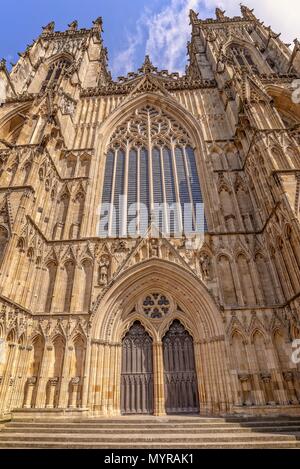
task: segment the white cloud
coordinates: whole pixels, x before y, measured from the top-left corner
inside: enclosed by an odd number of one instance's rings
[[[154,15],[147,21],[148,31],[148,39],[146,45],[146,50],[155,64],[157,64],[171,71],[177,70],[183,73],[186,62],[186,48],[187,42],[190,38],[191,31],[189,23],[189,10],[193,9],[197,10],[200,4],[200,0],[171,0],[170,4],[160,12]]]
[[[114,76],[120,73],[124,74],[135,69],[135,56],[140,47],[145,47],[146,52],[157,67],[183,73],[187,62],[186,53],[186,45],[191,33],[189,22],[189,10],[192,9],[199,13],[199,18],[203,19],[212,15],[208,13],[218,7],[225,9],[228,16],[240,16],[240,0],[169,0],[169,3],[156,13],[146,8],[137,22],[136,29],[132,34],[127,35],[127,41],[126,48],[118,54],[113,61],[112,69]],[[256,16],[268,26],[270,25],[274,31],[283,33],[281,37],[285,42],[292,42],[299,34],[300,2],[298,0],[245,0],[245,4],[250,8],[254,8]]]
[[[138,48],[143,42],[142,25],[144,21],[143,15],[138,21],[136,26],[136,30],[134,34],[127,33],[126,47],[118,53],[113,59],[111,69],[113,76],[117,76],[122,75],[134,70],[135,66],[135,55]]]

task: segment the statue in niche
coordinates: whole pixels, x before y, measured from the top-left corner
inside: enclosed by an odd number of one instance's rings
[[[61,110],[63,114],[73,115],[73,114],[75,110],[75,105],[73,101],[65,96],[62,97],[61,106]]]
[[[159,254],[160,251],[159,246],[159,240],[157,239],[152,239],[150,242],[150,256],[153,257],[160,257]]]
[[[205,280],[210,280],[212,279],[211,270],[211,261],[210,257],[206,254],[205,253],[201,253],[199,259],[201,271],[202,275]]]
[[[108,257],[106,256],[102,256],[100,260],[99,267],[98,284],[102,286],[106,286],[108,283],[109,276],[109,272],[110,262]]]

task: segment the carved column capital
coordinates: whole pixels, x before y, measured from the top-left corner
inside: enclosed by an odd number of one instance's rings
[[[33,377],[29,377],[27,381],[28,385],[31,386],[35,386],[37,382],[37,377],[35,376],[31,376]]]
[[[59,381],[59,377],[53,377],[55,378],[50,378],[49,380],[50,386],[57,386],[57,385]]]

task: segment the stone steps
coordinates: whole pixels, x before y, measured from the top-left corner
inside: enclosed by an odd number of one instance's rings
[[[187,443],[174,444],[170,442],[166,444],[160,442],[149,444],[151,443],[137,444],[131,441],[131,444],[113,443],[115,444],[108,443],[104,444],[90,443],[60,443],[59,445],[56,443],[28,442],[16,443],[0,441],[0,449],[100,449],[113,450],[144,449],[148,450],[167,449],[230,449],[300,449],[300,443],[298,442],[267,441],[261,442],[222,442],[208,443],[200,442],[194,443]]]
[[[121,429],[120,426],[112,427],[107,426],[88,428],[85,426],[79,428],[62,426],[58,427],[56,425],[51,427],[51,432],[58,434],[65,434],[66,432],[69,434],[90,434],[92,435],[96,433],[113,434],[149,434],[164,434],[170,432],[170,426],[151,427],[147,426],[139,428],[129,428],[124,425]],[[216,427],[200,427],[195,426],[187,429],[186,427],[172,427],[172,434],[182,434],[183,430],[187,430],[192,433],[201,435],[205,434],[228,433],[247,433],[251,432],[268,433],[283,433],[288,434],[300,432],[299,426],[286,426],[274,427],[267,426],[263,427],[258,426],[252,427],[229,426],[229,427],[220,426]],[[4,434],[22,434],[27,432],[28,428],[25,426],[20,427],[12,426],[2,430],[1,437]],[[30,428],[30,434],[49,434],[49,428],[37,426],[38,427]]]
[[[156,418],[151,416],[130,417],[121,418],[63,419],[17,419],[0,426],[0,448],[50,448],[103,448],[108,449],[167,448],[171,449],[180,448],[254,448],[258,449],[267,448],[300,448],[300,419],[287,417],[274,419],[264,417],[251,419],[233,418],[228,419],[220,418],[183,417],[173,416]]]
[[[269,421],[265,420],[257,421],[246,421],[228,422],[223,420],[218,423],[214,421],[208,422],[203,422],[201,419],[194,423],[178,422],[168,422],[164,423],[160,422],[146,422],[138,421],[134,423],[131,421],[120,421],[116,422],[102,421],[103,420],[94,422],[84,421],[80,422],[52,421],[50,426],[59,429],[63,428],[72,429],[76,429],[80,424],[80,428],[89,429],[104,429],[108,428],[117,429],[136,429],[140,428],[151,429],[159,429],[170,428],[170,424],[174,429],[183,428],[188,430],[199,429],[218,428],[221,426],[226,426],[226,428],[237,428],[240,426],[243,428],[251,428],[268,427],[273,428],[277,426],[284,427],[296,427],[300,428],[300,420],[293,421],[289,420]],[[16,429],[21,428],[36,428],[34,427],[49,429],[49,423],[37,419],[33,422],[27,422],[13,421],[6,425],[6,428]]]

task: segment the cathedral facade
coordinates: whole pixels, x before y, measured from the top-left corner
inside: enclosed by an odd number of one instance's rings
[[[0,415],[107,416],[127,414],[168,414],[197,413],[201,415],[262,414],[300,414],[300,365],[293,357],[295,341],[300,338],[300,101],[297,87],[300,77],[300,46],[297,40],[292,48],[243,5],[241,16],[230,18],[218,8],[215,19],[202,19],[193,11],[189,12],[192,34],[188,47],[188,64],[184,76],[155,68],[148,55],[139,70],[114,80],[108,70],[107,53],[102,41],[102,18],[95,20],[91,29],[79,29],[75,20],[65,32],[56,32],[54,22],[44,27],[39,38],[28,47],[9,72],[4,61],[0,62],[0,79],[6,90],[0,108]],[[155,208],[161,205],[171,209],[162,210],[157,216]]]

